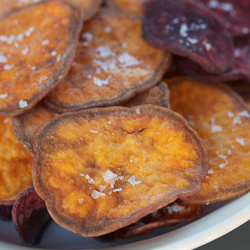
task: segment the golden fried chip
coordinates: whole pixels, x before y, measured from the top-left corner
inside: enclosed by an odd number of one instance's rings
[[[126,239],[140,235],[148,233],[156,229],[166,226],[173,226],[180,223],[187,222],[191,222],[200,218],[203,211],[204,206],[199,204],[190,203],[182,200],[178,198],[176,201],[144,217],[135,223],[132,224],[107,235],[100,236],[98,240],[105,241],[109,241],[118,238]]]
[[[163,81],[161,81],[155,86],[147,91],[141,93],[137,95],[131,99],[127,102],[123,104],[123,106],[130,107],[145,104],[159,105],[160,106],[169,108],[170,107],[169,102],[170,93],[167,84]]]
[[[28,151],[32,153],[33,152],[32,147],[32,143],[33,137],[36,131],[44,122],[53,118],[56,114],[56,113],[47,107],[42,103],[39,103],[34,107],[26,112],[18,116],[14,117],[12,122],[13,124],[14,132],[16,136],[18,139]]]
[[[1,161],[0,170],[0,204],[8,205],[12,205],[19,193],[21,193],[25,189],[33,185],[32,183],[31,170],[32,161],[32,157],[23,147],[14,134],[12,126],[12,118],[8,117],[0,117],[0,163]]]
[[[82,8],[84,13],[83,18],[85,20],[87,20],[91,18],[99,9],[101,5],[101,0],[60,0],[66,2],[73,5],[77,7],[81,7]],[[27,0],[23,1],[17,0],[0,0],[0,7],[1,5],[0,12],[0,17],[1,17],[10,12],[32,4],[39,2],[44,0]]]
[[[162,77],[167,68],[170,63],[170,54],[150,47],[141,37],[141,20],[126,14],[104,9],[93,19],[86,23],[83,29],[76,53],[76,57],[70,72],[63,82],[56,87],[45,99],[46,104],[58,112],[64,112],[93,107],[118,105],[126,101],[131,98],[136,94],[146,90],[155,85]]]
[[[170,100],[171,108],[185,117],[190,125],[195,129],[203,140],[209,156],[209,169],[206,178],[203,182],[201,190],[198,193],[185,198],[187,201],[205,204],[228,199],[236,197],[250,191],[250,185],[250,115],[247,106],[240,96],[226,86],[218,84],[205,84],[189,78],[174,78],[167,81],[171,93]]]
[[[190,128],[182,117],[166,108],[150,105],[146,105],[133,108],[117,107],[94,109],[72,113],[67,113],[56,117],[39,128],[34,137],[33,144],[35,155],[33,163],[33,179],[35,188],[40,197],[45,200],[49,213],[58,224],[82,236],[97,236],[108,233],[135,222],[144,216],[172,202],[178,197],[182,197],[198,190],[207,171],[207,157],[203,146],[196,132]]]
[[[118,9],[127,12],[132,13],[138,16],[143,17],[145,12],[144,10],[143,1],[143,0],[107,0],[106,1],[108,7],[114,9]]]
[[[78,9],[74,8],[67,4],[59,1],[45,1],[40,3],[28,6],[12,13],[4,18],[0,20],[0,44],[1,48],[0,57],[0,115],[5,116],[12,116],[17,115],[32,107],[64,78],[70,68],[74,55],[78,37],[81,28],[82,22],[81,14]]]

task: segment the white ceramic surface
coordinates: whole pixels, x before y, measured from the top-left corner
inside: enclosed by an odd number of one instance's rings
[[[194,222],[176,229],[176,227],[172,228],[158,230],[154,233],[150,233],[144,236],[139,236],[134,239],[126,241],[118,241],[110,243],[103,243],[97,242],[92,239],[84,238],[76,235],[60,227],[53,223],[47,228],[41,242],[38,246],[32,246],[24,245],[19,239],[10,222],[0,222],[0,250],[47,249],[97,249],[101,248],[104,250],[123,250],[127,249],[140,250],[154,249],[155,250],[189,250],[194,249],[209,242],[214,240],[238,227],[249,220],[250,220],[250,192],[248,194],[228,202],[211,205],[206,209],[205,214],[202,218]]]

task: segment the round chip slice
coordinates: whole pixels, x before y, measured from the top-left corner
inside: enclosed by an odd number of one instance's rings
[[[240,80],[246,80],[250,83],[250,60],[249,62],[250,54],[250,36],[246,37],[240,38],[235,39],[234,43],[235,47],[234,52],[234,64],[232,69],[222,74],[217,75],[215,74],[211,74],[202,69],[199,65],[186,58],[182,57],[177,57],[177,61],[180,68],[183,72],[196,78],[209,82],[220,82]]]
[[[199,82],[189,78],[176,78],[165,81],[167,82],[171,92],[170,101],[171,108],[185,117],[190,125],[195,129],[203,140],[204,144],[209,156],[209,169],[206,177],[199,192],[184,198],[187,201],[205,204],[230,199],[242,195],[250,190],[250,130],[250,115],[246,104],[243,99],[225,85],[215,84],[210,83],[208,84]]]
[[[138,16],[143,17],[144,15],[144,9],[143,0],[110,0],[106,0],[107,6],[110,8],[116,9],[134,14]]]
[[[180,223],[186,223],[194,221],[200,218],[203,211],[204,205],[196,204],[187,202],[180,199],[177,199],[176,201],[144,217],[135,223],[109,234],[94,238],[99,241],[103,241],[107,242],[119,238],[126,239],[134,237],[143,234],[145,234],[165,226],[173,226]]]
[[[94,109],[72,113],[67,113],[56,117],[39,128],[35,135],[33,144],[35,155],[33,165],[33,174],[34,186],[38,194],[45,202],[48,210],[53,219],[60,225],[82,236],[97,236],[109,233],[137,221],[144,216],[172,202],[178,197],[182,197],[198,191],[201,183],[207,172],[207,160],[206,152],[196,132],[192,130],[181,116],[165,108],[151,105],[146,105],[133,108],[114,107]]]
[[[209,72],[214,73],[222,73],[230,69],[233,64],[233,42],[230,35],[226,29],[209,10],[202,4],[198,4],[196,1],[182,0],[177,1],[173,0],[150,0],[145,1],[146,13],[143,26],[143,38],[152,46],[159,49],[167,50],[177,55],[187,57],[197,63],[203,68]]]
[[[12,205],[16,198],[18,194],[22,192],[25,189],[33,185],[32,183],[31,170],[32,161],[32,157],[23,147],[14,134],[12,126],[12,118],[8,118],[0,117],[0,163],[1,161],[0,170],[0,204],[7,205]]]
[[[11,13],[11,14],[0,20],[0,44],[1,48],[0,57],[0,115],[5,116],[12,116],[17,115],[32,107],[63,79],[67,74],[72,62],[75,53],[75,49],[82,24],[81,12],[77,9],[65,3],[58,1],[44,1],[37,4],[31,5]]]
[[[146,90],[155,85],[162,77],[171,62],[171,55],[162,51],[154,49],[145,42],[141,37],[141,19],[127,14],[106,9],[104,9],[94,18],[85,24],[81,36],[76,53],[76,57],[71,70],[68,75],[45,99],[46,104],[57,112],[65,112],[93,107],[110,106],[120,104],[131,98],[136,94]]]
[[[101,5],[102,0],[62,0],[60,1],[66,2],[82,9],[84,13],[83,18],[83,20],[87,20],[91,18],[99,9]],[[0,17],[1,17],[14,10],[16,10],[35,3],[43,1],[44,0],[22,0],[24,1],[16,0],[0,0],[0,7],[1,5],[0,12]]]
[[[208,6],[211,10],[217,14],[220,20],[230,32],[233,36],[242,36],[249,35],[250,33],[250,1],[246,0],[200,0],[198,1],[202,2]]]

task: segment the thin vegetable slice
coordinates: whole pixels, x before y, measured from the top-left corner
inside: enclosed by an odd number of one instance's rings
[[[209,156],[209,169],[206,177],[199,192],[183,199],[189,201],[204,204],[230,199],[242,195],[250,190],[250,167],[249,163],[250,159],[250,116],[248,108],[246,104],[240,96],[226,86],[221,84],[205,83],[199,82],[190,78],[175,78],[167,81],[171,93],[170,100],[171,109],[183,115],[202,138]]]
[[[146,215],[174,201],[178,197],[183,197],[198,190],[207,170],[207,160],[206,153],[200,140],[195,131],[190,128],[182,117],[166,108],[150,105],[131,108],[115,107],[94,109],[72,113],[67,113],[56,117],[39,128],[35,135],[33,144],[35,155],[33,165],[33,176],[35,188],[40,197],[44,199],[49,213],[58,224],[82,236],[99,236],[113,231],[135,222]]]
[[[195,1],[182,0],[178,1],[172,0],[150,0],[145,1],[146,13],[143,26],[143,37],[150,45],[158,49],[167,50],[177,55],[187,57],[198,64],[207,71],[211,73],[222,73],[230,69],[233,64],[233,42],[231,36],[222,24],[217,19],[209,9]]]
[[[157,84],[157,85],[150,89],[149,90],[137,95],[133,98],[131,99],[127,102],[123,104],[123,106],[130,107],[146,104],[158,105],[164,107],[169,108],[170,106],[169,102],[170,94],[167,84],[163,81],[162,81]]]
[[[166,226],[173,226],[177,224],[186,222],[191,222],[196,220],[200,218],[203,211],[204,206],[199,204],[190,203],[179,199],[176,200],[176,201],[144,217],[135,223],[126,227],[120,229],[114,232],[107,235],[100,236],[97,240],[104,241],[110,241],[119,238],[126,239],[134,237],[139,235],[148,233],[156,229]]]
[[[90,19],[99,9],[101,5],[102,0],[60,0],[62,1],[73,5],[79,8],[79,7],[82,8],[83,12],[84,12],[83,19],[86,20]],[[1,5],[0,13],[0,17],[2,17],[7,14],[13,11],[35,3],[43,1],[44,0],[27,0],[23,1],[17,0],[0,0],[0,7]]]
[[[157,84],[169,66],[171,57],[170,54],[153,48],[146,43],[141,37],[141,21],[139,18],[111,10],[104,9],[94,18],[85,24],[81,36],[76,53],[76,57],[70,72],[63,82],[56,87],[45,99],[46,104],[57,112],[65,112],[95,107],[110,106],[120,104],[131,98],[135,95],[148,89]]]
[[[32,107],[63,79],[67,74],[72,62],[74,55],[79,33],[82,25],[82,16],[79,10],[65,3],[58,1],[44,1],[37,4],[31,5],[16,11],[0,20],[0,44],[1,48],[0,59],[0,115],[5,116],[14,116],[19,114]]]
[[[33,152],[32,147],[32,143],[33,137],[37,129],[46,121],[52,119],[57,114],[42,103],[39,103],[34,107],[23,114],[20,115],[13,118],[13,126],[15,134],[18,139],[28,151],[32,153]]]
[[[20,193],[13,205],[12,214],[12,220],[15,228],[22,239],[26,242],[35,243],[40,233],[42,228],[50,218],[48,214],[46,209],[45,202],[38,196],[33,187],[27,189]]]
[[[250,33],[250,2],[247,0],[198,0],[200,1],[207,5],[212,11],[216,13],[220,20],[230,32],[233,36],[242,36],[249,35]]]
[[[117,10],[128,12],[136,15],[141,17],[145,16],[144,15],[145,10],[144,12],[143,0],[136,0],[138,1],[130,0],[106,0],[107,6],[110,8],[119,9]]]
[[[234,46],[235,44],[234,55],[234,64],[231,70],[219,75],[214,74],[210,74],[204,70],[197,64],[188,59],[183,57],[179,57],[177,61],[180,68],[184,73],[207,82],[222,82],[240,80],[245,80],[250,82],[250,63],[249,59],[250,55],[250,36],[247,37],[235,39]]]
[[[0,168],[0,204],[5,205],[12,205],[16,198],[18,194],[28,187],[32,186],[31,168],[32,162],[32,157],[23,147],[14,134],[12,126],[12,118],[8,118],[0,117],[0,159],[1,163]]]

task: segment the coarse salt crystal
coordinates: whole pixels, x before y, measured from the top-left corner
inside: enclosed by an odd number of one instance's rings
[[[6,63],[8,60],[6,56],[5,58],[5,56],[0,54],[0,63]]]
[[[136,108],[136,110],[135,108],[136,114],[140,114],[140,108]]]
[[[98,131],[92,129],[91,128],[90,133],[98,133]]]
[[[233,112],[229,111],[227,114],[229,118],[233,117],[234,116]]]
[[[222,131],[222,127],[218,125],[215,125],[215,119],[213,118],[211,118],[211,124],[212,122],[211,126],[211,130],[213,134],[214,133]]]
[[[95,184],[95,182],[93,178],[90,178],[88,182],[90,184]]]
[[[100,185],[99,190],[101,192],[103,192],[106,188],[106,186],[104,185]]]
[[[81,199],[78,199],[78,201],[80,204],[83,203],[84,199],[83,198],[79,198]]]
[[[135,176],[134,175],[132,176],[128,179],[128,182],[132,184],[134,186],[141,183],[141,181],[137,181],[135,180]]]
[[[238,116],[236,117],[235,117],[233,121],[233,125],[240,124],[242,123],[240,117]]]
[[[0,99],[2,99],[8,97],[8,94],[0,94]]]
[[[105,193],[100,192],[95,190],[93,190],[91,196],[93,199],[98,199],[100,197],[105,196]]]
[[[215,171],[211,168],[212,169],[209,169],[207,173],[209,174],[213,174],[214,172]]]
[[[184,37],[187,37],[188,35],[187,30],[188,32],[188,27],[185,23],[181,25],[179,32],[180,35]]]
[[[110,184],[111,187],[114,188],[114,185],[117,179],[118,175],[109,170],[107,170],[103,176],[104,180],[105,181]]]
[[[58,53],[56,51],[52,51],[51,54],[53,56],[54,56]]]
[[[237,142],[241,145],[244,146],[244,138],[238,138],[237,136],[236,141]]]
[[[28,55],[26,54],[30,51],[28,50],[30,49],[26,48],[22,50],[21,53],[23,55]]]
[[[100,46],[96,48],[96,51],[98,51],[100,55],[100,57],[105,58],[111,55],[112,55],[112,53],[111,49],[107,46]]]
[[[48,45],[50,41],[48,39],[43,41],[42,40],[42,44],[43,46]]]
[[[180,212],[184,209],[186,208],[184,206],[180,206],[180,205],[174,203],[171,207],[170,205],[168,206],[167,207],[168,212],[171,216],[173,213],[177,213]]]
[[[108,76],[106,80],[103,80],[99,78],[95,77],[93,77],[93,80],[94,84],[100,87],[104,85],[106,85],[110,82],[108,81],[112,78],[111,74],[110,76]]]
[[[24,108],[28,106],[28,105],[27,101],[21,100],[19,102],[19,106],[20,108]]]
[[[117,192],[122,191],[122,188],[117,188],[119,189],[113,189],[113,192]]]
[[[5,65],[4,66],[4,70],[8,70],[12,69],[12,65],[7,64]]]
[[[85,177],[86,179],[90,179],[90,175],[89,177],[88,173]]]
[[[139,61],[136,58],[125,52],[126,53],[121,54],[118,58],[118,61],[125,66],[126,66],[126,67],[139,65]]]
[[[246,117],[250,118],[250,115],[248,111],[246,110],[243,111],[239,113],[238,114],[243,117]]]

